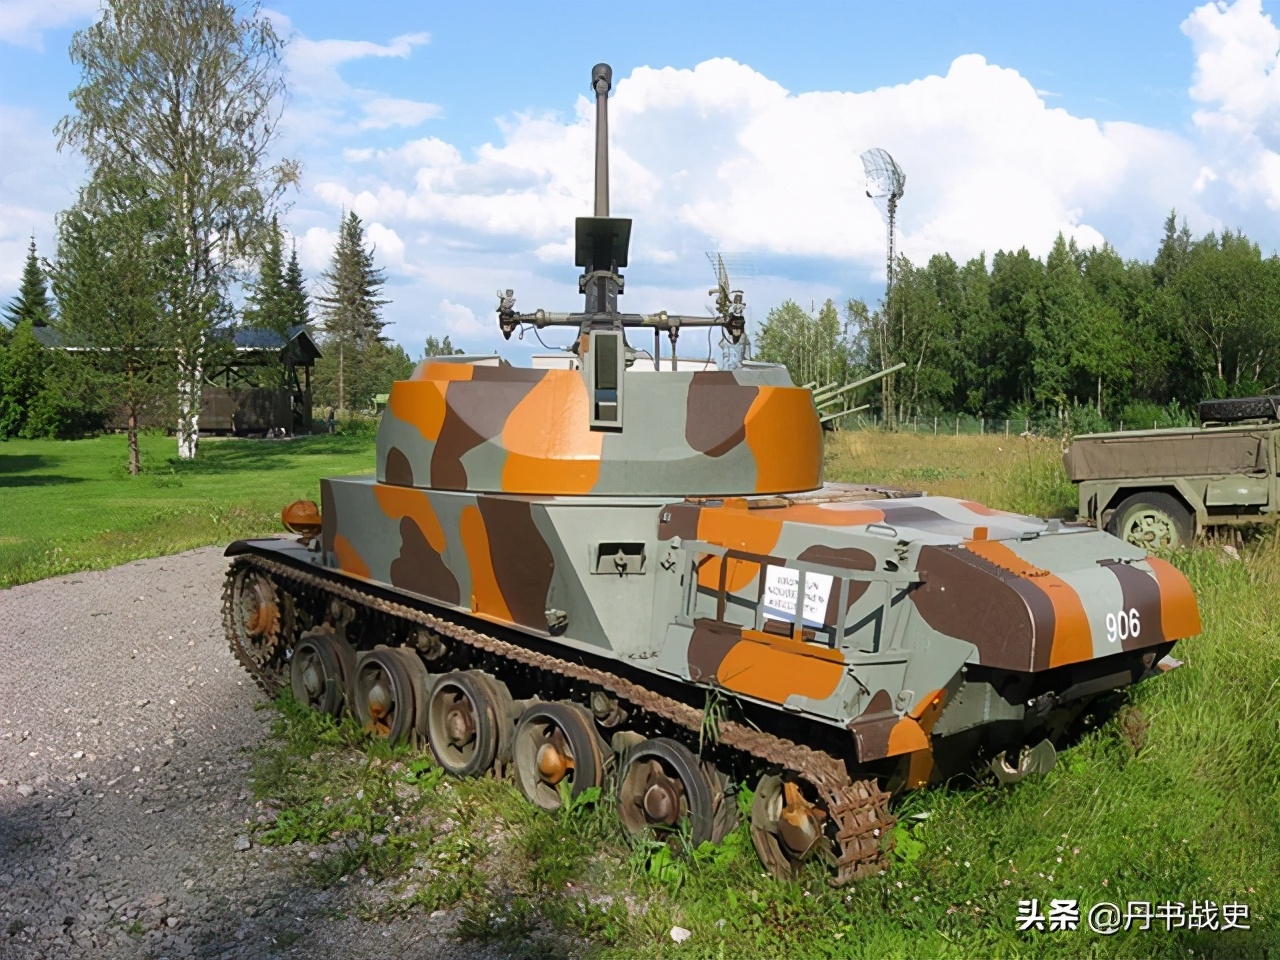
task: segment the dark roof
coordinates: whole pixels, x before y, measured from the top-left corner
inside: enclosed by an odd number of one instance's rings
[[[298,324],[287,329],[287,339],[275,330],[247,327],[240,327],[230,330],[225,328],[215,331],[215,336],[223,338],[230,337],[236,351],[282,351],[287,346],[293,346],[304,359],[316,360],[321,354],[305,324]],[[62,347],[62,338],[52,326],[38,326],[33,328],[33,333],[38,342],[47,348],[57,349]]]

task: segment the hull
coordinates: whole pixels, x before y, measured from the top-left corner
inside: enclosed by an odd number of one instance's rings
[[[1186,580],[1167,563],[1097,531],[993,511],[970,502],[934,497],[885,498],[880,491],[834,484],[804,495],[671,501],[653,497],[541,497],[426,490],[357,477],[322,482],[323,531],[314,564],[552,644],[568,653],[588,654],[714,694],[833,728],[861,765],[905,757],[914,763],[913,785],[1051,729],[1048,716],[1071,714],[1093,697],[1152,675],[1174,641],[1199,632],[1197,608]],[[947,737],[956,745],[942,763],[933,753]],[[980,727],[990,728],[979,738],[957,736]]]

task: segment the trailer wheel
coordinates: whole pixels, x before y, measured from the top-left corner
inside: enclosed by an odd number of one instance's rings
[[[1108,532],[1144,549],[1176,549],[1190,544],[1194,533],[1194,518],[1190,511],[1172,495],[1158,491],[1146,491],[1130,495],[1118,505],[1107,525]]]

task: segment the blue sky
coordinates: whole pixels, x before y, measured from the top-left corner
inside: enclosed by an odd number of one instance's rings
[[[802,301],[878,295],[883,267],[884,222],[866,196],[858,153],[875,145],[891,151],[907,171],[899,245],[915,261],[945,250],[960,258],[1020,245],[1042,254],[1061,230],[1085,246],[1108,241],[1128,257],[1151,258],[1167,210],[1176,206],[1196,231],[1242,227],[1270,253],[1280,244],[1280,38],[1267,3],[726,3],[353,3],[284,1],[266,5],[291,43],[286,54],[291,87],[278,150],[303,162],[304,181],[285,218],[310,277],[323,269],[344,207],[362,215],[388,273],[392,332],[415,355],[431,332],[484,351],[500,344],[493,317],[495,287],[515,287],[521,308],[576,309],[576,274],[567,245],[574,216],[590,213],[589,69],[599,59],[613,64],[614,213],[636,218],[625,304],[630,308],[705,311],[709,249],[733,253],[756,321],[786,296]],[[51,132],[78,77],[65,52],[72,32],[93,21],[97,0],[4,0],[0,13],[0,297],[15,291],[27,236],[34,232],[42,253],[53,253],[54,214],[71,200],[84,171],[76,156],[56,153]]]

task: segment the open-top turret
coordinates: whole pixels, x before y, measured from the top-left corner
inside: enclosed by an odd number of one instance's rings
[[[418,740],[451,775],[510,774],[530,801],[549,809],[593,786],[614,788],[625,828],[716,842],[735,826],[739,786],[754,790],[749,834],[762,860],[776,876],[791,877],[810,859],[828,862],[838,883],[883,868],[893,820],[889,794],[986,767],[1007,783],[1047,769],[1081,724],[1114,708],[1129,686],[1177,665],[1168,655],[1175,641],[1199,631],[1197,605],[1185,578],[1170,564],[1100,531],[997,511],[973,502],[821,481],[821,434],[811,394],[768,365],[713,372],[639,372],[631,335],[717,324],[734,340],[744,331],[741,293],[722,289],[716,318],[619,312],[632,222],[608,215],[606,102],[611,72],[602,64],[591,71],[598,116],[596,215],[577,220],[575,245],[583,312],[516,314],[510,290],[502,295],[497,318],[504,335],[524,324],[574,326],[579,370],[546,370],[429,360],[393,390],[378,433],[376,474],[321,480],[321,508],[303,501],[286,508],[284,521],[300,538],[233,543],[225,619],[233,651],[268,691],[289,683],[295,698],[336,716],[347,709],[383,736]]]

